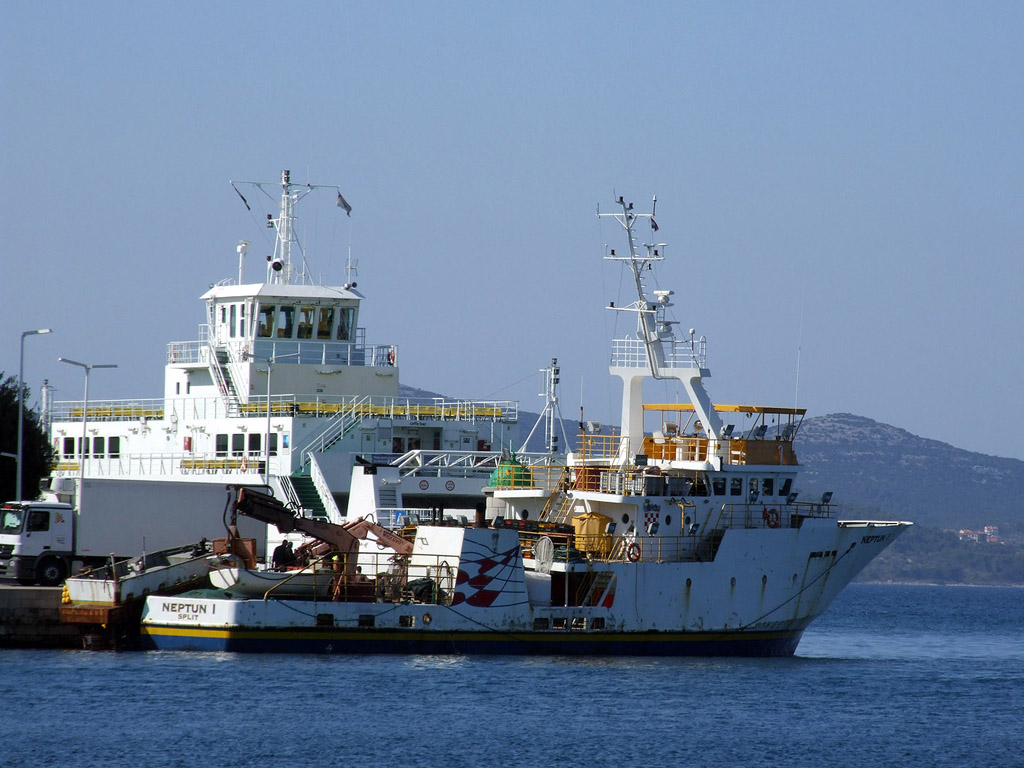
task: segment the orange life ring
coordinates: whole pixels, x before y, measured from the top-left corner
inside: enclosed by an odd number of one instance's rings
[[[763,514],[763,518],[767,523],[768,527],[773,528],[778,528],[780,525],[780,515],[777,509],[771,509],[769,510],[764,510]]]
[[[422,622],[424,625],[428,625],[432,622],[432,618],[430,614],[429,613],[425,613],[422,618]]]
[[[393,366],[395,362],[395,353],[393,348],[390,348],[387,354],[387,363],[389,366]]]
[[[629,544],[626,550],[626,556],[629,561],[634,563],[639,561],[641,556],[641,550],[639,545],[635,542]]]
[[[247,458],[242,459],[241,467],[241,471],[243,472],[247,472],[248,468],[248,462]]]

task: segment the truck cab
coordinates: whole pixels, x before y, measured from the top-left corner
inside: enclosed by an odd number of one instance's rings
[[[74,510],[69,504],[36,501],[14,501],[4,503],[0,510],[0,577],[12,577],[24,584],[40,583],[45,586],[57,586],[68,576],[68,559],[73,553],[74,530]]]

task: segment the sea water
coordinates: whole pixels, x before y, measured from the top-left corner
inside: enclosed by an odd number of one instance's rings
[[[350,766],[736,766],[1024,766],[1024,589],[853,584],[805,634],[795,657],[779,659],[521,657],[318,656],[30,651],[0,651],[0,766]]]

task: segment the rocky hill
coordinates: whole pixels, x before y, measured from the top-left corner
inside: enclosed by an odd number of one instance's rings
[[[976,528],[997,524],[1005,535],[1024,535],[1024,461],[964,451],[942,442],[922,438],[895,427],[852,414],[833,414],[805,420],[794,445],[803,468],[800,484],[804,497],[832,489],[836,501],[874,515],[907,520],[940,528]]]

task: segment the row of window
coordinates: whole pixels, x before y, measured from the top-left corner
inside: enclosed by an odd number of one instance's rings
[[[215,451],[217,456],[242,456],[248,454],[263,455],[262,440],[263,435],[259,433],[237,433],[235,434],[216,434],[215,439]],[[278,437],[277,433],[271,433],[268,442],[270,455],[277,455],[278,449]],[[288,437],[284,435],[284,447],[288,448]]]
[[[101,436],[96,436],[90,439],[86,437],[84,456],[99,458],[107,457],[112,458],[119,458],[121,454],[120,447],[120,436],[107,437]],[[73,459],[82,455],[82,438],[64,437],[61,446],[61,454],[63,458]]]
[[[748,477],[745,484],[743,477],[712,476],[710,492],[704,476],[698,474],[696,478],[668,478],[668,487],[667,491],[669,495],[695,496],[744,496],[746,486],[746,495],[768,497],[776,496],[785,497],[789,495],[792,486],[793,478],[783,478],[776,489],[776,479],[771,477],[764,478]]]
[[[354,336],[355,307],[316,306],[260,305],[258,312],[256,334],[258,338],[307,339],[350,341]]]

